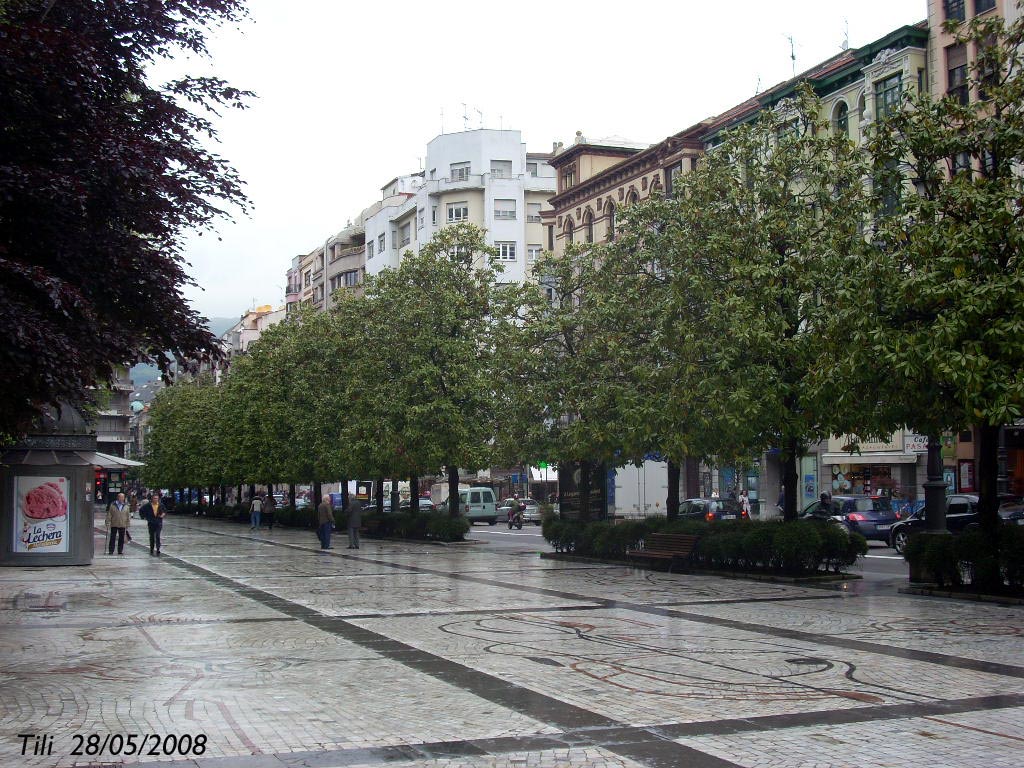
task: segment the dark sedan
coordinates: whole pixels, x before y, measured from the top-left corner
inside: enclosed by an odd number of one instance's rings
[[[979,497],[974,494],[952,494],[946,498],[946,528],[950,533],[958,534],[978,525],[978,509]],[[923,507],[907,518],[893,525],[888,542],[898,553],[902,553],[911,535],[927,528]],[[1024,506],[1017,497],[1000,497],[999,515],[1003,523],[1024,525]]]
[[[839,520],[851,531],[859,533],[869,540],[875,540],[888,543],[891,527],[900,519],[892,508],[889,498],[882,496],[854,495],[831,496],[829,516]],[[803,515],[812,516],[819,513],[819,501],[804,508]]]
[[[739,501],[733,499],[709,498],[695,498],[681,501],[679,513],[680,518],[712,520],[725,520],[746,519],[750,517],[744,513]]]

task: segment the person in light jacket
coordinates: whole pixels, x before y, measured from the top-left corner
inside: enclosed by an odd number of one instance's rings
[[[333,548],[330,545],[331,534],[334,518],[332,505],[329,495],[325,494],[317,508],[318,534],[321,544],[321,549],[325,550]]]
[[[361,525],[361,519],[362,503],[353,495],[350,499],[347,508],[347,525],[349,541],[348,549],[359,549],[359,532]]]
[[[117,547],[117,554],[123,554],[125,538],[127,530],[130,525],[130,509],[124,493],[119,493],[116,498],[107,508],[105,520],[105,526],[109,531],[108,555],[113,555],[116,541]]]

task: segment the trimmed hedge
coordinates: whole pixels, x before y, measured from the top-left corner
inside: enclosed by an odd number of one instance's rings
[[[691,560],[695,566],[720,570],[780,573],[799,575],[825,570],[838,573],[844,567],[852,565],[867,552],[867,540],[859,533],[846,533],[835,526],[809,521],[784,522],[778,521],[723,521],[683,520],[669,522],[664,516],[614,523],[609,521],[581,522],[546,515],[542,523],[542,534],[556,551],[600,558],[622,559],[627,549],[638,548],[648,535],[659,532],[692,534],[700,537]]]
[[[363,516],[363,524],[369,536],[376,536],[420,540],[432,540],[450,542],[463,540],[471,525],[464,517],[452,517],[444,513],[423,513],[379,514],[372,512]]]
[[[923,533],[912,536],[908,542],[903,554],[913,571],[924,574],[941,587],[971,587],[977,589],[991,589],[1017,594],[1024,594],[1024,526],[1002,525],[994,541],[979,529],[969,530],[960,535],[931,535]]]

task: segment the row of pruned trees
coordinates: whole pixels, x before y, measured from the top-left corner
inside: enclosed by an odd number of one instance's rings
[[[782,453],[787,519],[796,516],[797,460],[811,442],[834,434],[883,435],[905,425],[927,435],[978,426],[983,516],[995,526],[995,442],[999,426],[1019,418],[1024,401],[1024,276],[1021,263],[1024,142],[1020,25],[985,18],[963,28],[980,48],[975,78],[986,99],[968,104],[908,93],[903,110],[876,123],[865,145],[855,145],[820,119],[821,107],[810,90],[730,133],[665,197],[653,197],[622,212],[614,241],[543,255],[536,266],[537,283],[504,286],[483,232],[465,224],[446,229],[400,266],[369,280],[363,298],[343,296],[332,314],[302,314],[268,332],[233,368],[221,388],[192,385],[189,395],[170,390],[156,404],[153,424],[174,424],[181,436],[157,435],[150,471],[157,477],[174,470],[265,481],[432,474],[439,470],[536,460],[621,465],[657,451],[677,464],[689,457],[735,460],[775,447]]]

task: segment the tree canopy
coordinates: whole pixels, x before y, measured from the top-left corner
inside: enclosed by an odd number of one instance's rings
[[[204,231],[231,207],[247,208],[241,181],[226,161],[206,148],[216,135],[211,120],[218,110],[241,107],[249,94],[215,78],[183,78],[158,86],[147,81],[147,67],[180,51],[205,55],[207,29],[212,25],[239,22],[246,14],[242,0],[174,0],[156,3],[143,0],[6,0],[0,7],[0,321],[7,333],[0,351],[0,433],[21,431],[47,403],[84,404],[91,386],[108,382],[116,365],[151,361],[166,372],[174,361],[194,360],[217,354],[216,342],[202,318],[186,304],[181,289],[191,283],[182,254],[182,235],[188,230]]]

